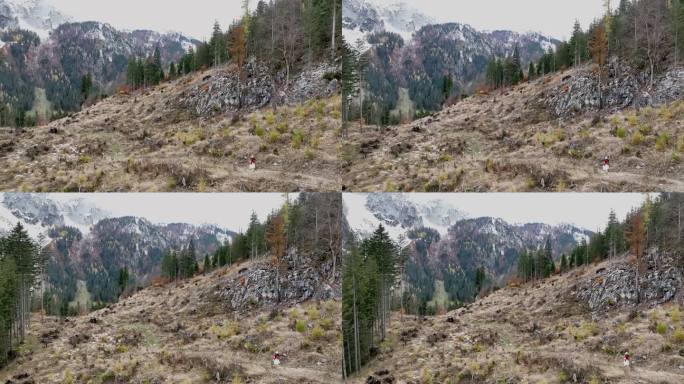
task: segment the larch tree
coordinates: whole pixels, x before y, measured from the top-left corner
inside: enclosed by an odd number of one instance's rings
[[[233,61],[236,65],[238,70],[238,100],[239,108],[242,108],[242,85],[245,76],[244,71],[244,67],[246,60],[246,39],[244,27],[242,23],[239,23],[232,28],[230,42],[230,53]]]
[[[590,50],[593,59],[597,67],[598,79],[599,101],[599,108],[603,110],[603,91],[602,93],[603,75],[605,66],[608,55],[608,46],[605,27],[605,23],[600,23],[595,26],[590,43]]]

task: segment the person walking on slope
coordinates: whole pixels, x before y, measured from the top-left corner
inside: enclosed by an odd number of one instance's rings
[[[602,162],[602,170],[604,173],[608,173],[609,169],[609,158],[606,156]]]
[[[277,366],[280,365],[280,354],[276,351],[273,356],[272,359],[272,364],[273,366]]]
[[[250,155],[249,164],[249,169],[253,171],[256,170],[256,159],[254,155]]]
[[[626,377],[630,377],[631,366],[631,362],[629,353],[627,352],[625,352],[623,359],[623,367],[625,374]]]

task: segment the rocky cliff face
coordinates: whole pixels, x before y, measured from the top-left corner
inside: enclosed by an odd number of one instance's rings
[[[593,313],[598,314],[608,310],[633,308],[639,305],[651,307],[666,303],[675,299],[684,300],[684,273],[676,264],[675,254],[665,254],[652,247],[645,255],[641,263],[642,268],[639,278],[638,290],[636,280],[636,264],[635,259],[629,260],[621,259],[606,267],[598,269],[593,276],[579,282],[570,288],[571,295],[581,302],[586,304]]]
[[[288,83],[285,74],[281,71],[274,76],[266,65],[251,58],[244,68],[244,80],[239,84],[238,72],[233,65],[206,76],[197,84],[185,91],[175,101],[182,106],[189,109],[197,116],[208,117],[224,114],[228,111],[236,111],[241,107],[246,111],[253,111],[269,105],[292,105],[319,98],[332,96],[339,91],[339,85],[337,80],[328,76],[338,72],[335,66],[328,64],[321,64],[312,68],[306,69],[299,73]]]
[[[616,112],[631,106],[660,106],[680,99],[684,94],[684,68],[673,68],[656,77],[652,88],[647,73],[634,71],[628,66],[614,58],[609,61],[603,81],[602,93],[604,110],[608,112]],[[599,80],[595,66],[587,66],[565,76],[559,86],[542,95],[541,104],[545,105],[556,117],[566,117],[599,111],[600,107]]]
[[[282,260],[279,274],[271,260],[263,260],[240,269],[238,274],[212,287],[208,293],[214,302],[231,311],[249,311],[258,308],[272,308],[278,306],[291,306],[309,300],[328,300],[339,296],[339,285],[332,277],[332,263],[327,261],[321,264],[316,263],[310,255],[301,254],[295,249],[291,249]]]

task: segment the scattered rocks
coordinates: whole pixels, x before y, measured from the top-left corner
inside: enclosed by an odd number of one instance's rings
[[[439,342],[444,341],[447,339],[447,335],[443,333],[439,332],[435,333],[433,333],[427,336],[426,341],[426,342],[432,346],[433,345]]]
[[[366,379],[366,384],[392,384],[396,382],[394,377],[391,375],[389,370],[385,369],[373,373],[375,374],[370,376]]]
[[[5,381],[5,384],[34,384],[35,382],[30,376],[28,373],[22,373],[12,377],[12,378]]]
[[[405,343],[418,336],[418,330],[415,328],[410,328],[412,329],[403,330],[400,335],[400,342],[401,340],[404,344]]]
[[[72,336],[70,336],[68,341],[71,346],[74,347],[84,342],[86,342],[90,340],[90,336],[89,335],[81,334],[76,334]]]
[[[58,329],[55,329],[48,331],[41,334],[40,338],[40,342],[45,346],[46,346],[58,338],[60,333]]]

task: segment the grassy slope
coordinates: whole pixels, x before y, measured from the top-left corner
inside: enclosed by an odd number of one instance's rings
[[[206,294],[224,278],[236,273],[248,263],[227,268],[174,285],[148,288],[112,306],[85,316],[71,318],[67,324],[55,318],[46,318],[44,322],[34,315],[27,343],[21,348],[20,357],[0,372],[1,382],[19,374],[28,372],[36,383],[188,383],[247,382],[272,383],[294,382],[303,383],[333,383],[340,377],[339,329],[340,303],[335,301],[305,303],[276,311],[268,309],[244,314],[218,313],[216,307],[206,302]],[[40,336],[52,330],[59,330],[58,338],[44,346],[40,341]],[[286,355],[281,366],[272,368],[270,356],[275,350]],[[69,342],[79,335],[89,336],[74,345]],[[96,324],[89,322],[91,318],[99,319]]]
[[[682,159],[684,151],[684,102],[680,101],[658,108],[632,109],[604,115],[598,120],[593,113],[565,120],[553,119],[541,104],[549,93],[559,89],[568,72],[557,74],[490,95],[475,95],[430,117],[381,131],[374,127],[351,124],[349,128],[349,141],[340,153],[343,164],[343,184],[351,191],[639,191],[683,190],[684,186]],[[599,162],[604,156],[611,157],[611,172],[607,174],[600,172]]]
[[[580,303],[574,302],[568,295],[577,280],[592,278],[598,268],[605,267],[606,262],[560,276],[555,276],[541,283],[505,288],[466,307],[441,316],[422,319],[411,316],[394,316],[388,341],[381,344],[381,353],[353,382],[363,383],[365,378],[377,371],[387,368],[399,383],[570,383],[574,374],[580,383],[684,383],[684,355],[684,309],[672,303],[647,310],[634,319],[629,319],[627,312],[615,311],[592,317]],[[634,360],[634,369],[628,379],[622,367],[622,353],[626,350],[630,351]],[[417,336],[403,341],[401,335],[412,329],[417,329]],[[665,328],[662,334],[657,331],[655,324],[663,324]],[[446,321],[450,316],[455,322]]]
[[[12,132],[0,133],[0,160],[4,165],[0,172],[0,189],[15,191],[249,191],[340,190],[339,171],[336,157],[340,120],[340,96],[319,100],[311,100],[300,106],[280,107],[274,114],[270,108],[247,114],[234,122],[231,112],[211,119],[195,118],[187,108],[180,105],[178,99],[186,89],[204,84],[209,76],[225,71],[232,71],[232,66],[189,75],[148,90],[127,95],[115,95],[68,118],[53,122],[47,126],[31,128],[17,136]],[[259,169],[255,173],[248,169],[249,154],[256,154]]]

